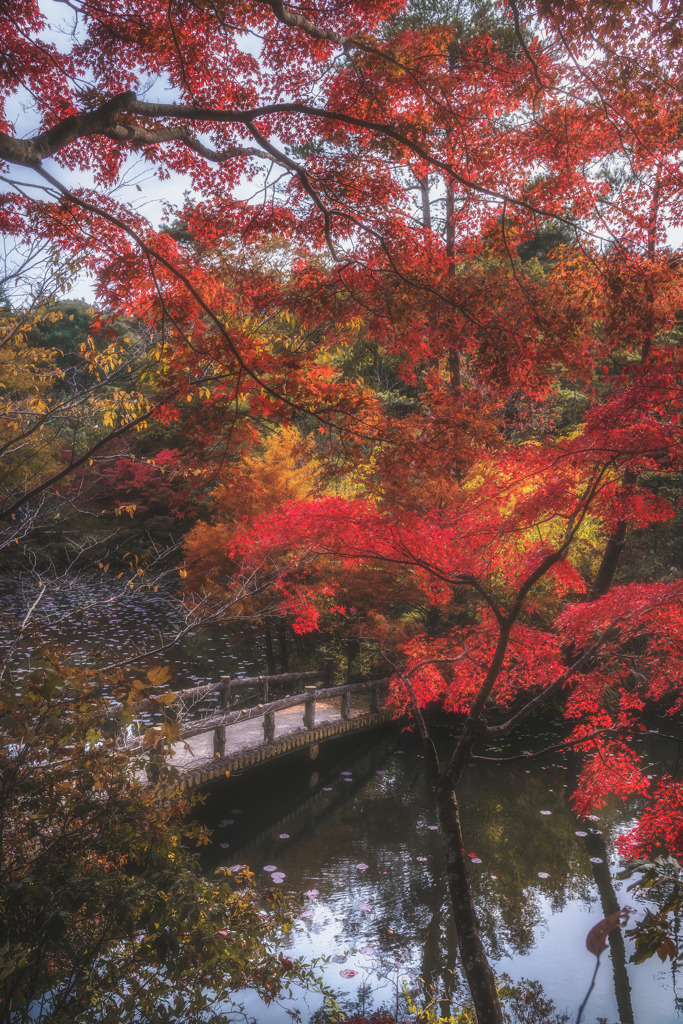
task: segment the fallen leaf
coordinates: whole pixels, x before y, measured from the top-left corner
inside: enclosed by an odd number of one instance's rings
[[[610,932],[623,925],[625,925],[628,919],[628,912],[625,908],[607,916],[590,929],[586,939],[586,948],[598,958],[607,947],[607,939]]]

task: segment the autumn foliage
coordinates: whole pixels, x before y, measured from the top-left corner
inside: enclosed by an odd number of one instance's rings
[[[559,701],[566,719],[565,741],[585,758],[575,806],[583,814],[613,795],[642,797],[646,809],[624,850],[681,852],[683,790],[678,778],[647,779],[637,743],[647,712],[672,717],[681,709],[682,591],[674,555],[651,571],[632,555],[638,542],[674,529],[680,501],[683,276],[675,239],[683,224],[680,148],[681,34],[676,3],[524,1],[461,5],[351,0],[286,5],[276,0],[224,5],[76,0],[68,6],[78,25],[63,47],[42,36],[46,19],[36,2],[0,11],[2,45],[0,155],[7,173],[0,226],[25,244],[37,240],[96,276],[105,332],[123,315],[145,341],[144,371],[97,408],[103,434],[73,441],[69,453],[32,454],[31,482],[10,466],[4,509],[7,520],[123,434],[150,422],[183,432],[183,481],[195,477],[213,498],[187,538],[185,576],[192,591],[219,599],[237,580],[268,577],[250,613],[267,606],[300,633],[337,628],[369,643],[394,675],[393,704],[416,715],[436,701],[466,723],[450,765],[435,776],[454,787],[474,756],[540,709]],[[4,416],[21,409],[21,439],[3,426],[3,445],[48,436],[58,405],[41,394],[55,355],[31,365],[15,337],[10,346],[16,379]],[[121,186],[134,158],[165,183],[180,175],[188,191],[153,222]],[[20,86],[31,91],[40,123],[30,135],[11,122],[11,100]],[[156,470],[119,462],[108,472],[123,497]],[[99,381],[133,357],[121,346],[111,357],[90,356]]]

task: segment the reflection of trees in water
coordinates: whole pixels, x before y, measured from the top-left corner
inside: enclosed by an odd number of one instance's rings
[[[296,864],[288,866],[288,884],[304,889],[309,886],[307,866],[316,866],[319,887],[336,895],[344,909],[339,921],[339,943],[346,947],[370,943],[386,959],[412,948],[411,969],[426,979],[449,977],[454,966],[455,940],[449,917],[441,834],[428,828],[437,821],[433,796],[411,737],[400,738],[407,756],[392,756],[395,738],[390,735],[355,757],[341,755],[335,770],[351,769],[353,782],[335,780],[332,794],[318,790],[302,801],[287,783],[274,779],[269,802],[278,807],[279,784],[296,810],[285,818],[273,816],[267,829],[245,848],[236,848],[235,859],[252,863],[258,872],[262,863],[279,863],[277,833],[286,831],[296,845]],[[483,861],[472,868],[473,888],[487,943],[495,959],[529,952],[537,942],[536,930],[549,912],[561,910],[570,900],[590,900],[593,882],[589,861],[575,833],[577,823],[565,806],[564,766],[535,766],[530,773],[515,764],[515,769],[473,767],[463,785],[463,823],[470,851]],[[364,874],[354,867],[361,860],[370,866]],[[371,903],[371,915],[359,908],[358,903]],[[387,769],[387,775],[375,775],[377,769]],[[539,879],[538,872],[548,873],[548,879]]]
[[[547,915],[546,900],[553,912],[558,912],[570,901],[589,898],[590,880],[574,834],[573,820],[567,815],[564,803],[563,769],[555,766],[536,766],[531,772],[517,766],[474,768],[462,781],[462,815],[465,834],[472,837],[472,851],[483,860],[479,872],[472,871],[472,886],[485,937],[494,958],[529,952],[536,943],[535,930]],[[540,872],[550,876],[540,881]],[[541,815],[542,810],[550,811],[550,815]]]

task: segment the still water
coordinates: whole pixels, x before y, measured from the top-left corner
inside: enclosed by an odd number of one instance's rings
[[[214,842],[204,861],[207,872],[219,865],[249,864],[263,890],[278,887],[299,901],[299,917],[293,930],[281,943],[288,956],[332,958],[322,970],[327,984],[340,991],[342,1003],[356,1011],[382,1005],[393,1010],[402,984],[440,996],[442,1013],[467,998],[458,965],[444,877],[444,857],[434,801],[417,739],[406,733],[387,731],[328,745],[316,762],[286,760],[227,781],[212,791],[198,814],[214,831]],[[538,980],[549,998],[574,1021],[596,961],[584,946],[588,930],[617,905],[631,905],[642,915],[645,904],[614,876],[621,866],[612,844],[633,819],[634,807],[615,802],[593,820],[577,819],[567,799],[574,782],[574,765],[549,761],[529,769],[522,765],[471,768],[461,789],[463,825],[472,862],[472,884],[487,946],[497,973]],[[656,959],[639,966],[627,963],[633,948],[629,940],[604,954],[584,1021],[632,1024],[671,1024],[679,1019],[674,975]],[[308,1021],[321,1000],[302,994],[292,1002],[265,1008],[246,994],[244,1007],[265,1024],[283,1024],[291,1020],[287,1010],[298,1009]],[[446,727],[438,730],[439,746],[446,751],[454,736]]]
[[[250,634],[243,628],[217,625],[197,631],[185,632],[187,624],[179,597],[172,588],[153,590],[142,587],[132,592],[124,585],[110,579],[84,574],[62,585],[57,581],[44,581],[28,575],[0,579],[0,662],[7,657],[13,675],[18,676],[27,671],[36,663],[36,654],[43,643],[61,647],[69,661],[79,665],[96,666],[105,673],[119,668],[131,678],[153,667],[168,666],[171,672],[170,685],[177,689],[218,681],[222,674],[249,675],[266,672],[261,634]],[[32,607],[29,625],[23,632],[19,625]]]

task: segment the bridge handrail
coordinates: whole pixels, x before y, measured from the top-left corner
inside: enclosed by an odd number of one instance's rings
[[[356,683],[333,686],[307,693],[291,695],[269,703],[246,709],[216,714],[181,727],[179,731],[179,739],[183,740],[234,724],[250,721],[283,710],[322,699],[331,699],[355,692],[377,689],[388,684],[389,677]],[[122,743],[122,749],[132,751],[142,747],[143,741],[137,737]]]
[[[326,679],[328,674],[326,670],[314,670],[312,671],[283,673],[279,674],[240,677],[222,676],[219,682],[207,684],[197,687],[191,687],[183,690],[175,691],[177,699],[193,698],[202,699],[212,693],[221,691],[228,681],[231,687],[253,685],[261,685],[265,683],[275,683],[286,684],[308,680],[311,682]]]
[[[210,716],[180,729],[180,739],[189,738],[211,730],[217,726],[228,726],[232,724],[249,721],[263,716],[269,712],[275,712],[306,703],[311,698],[308,693],[292,695],[267,704],[263,704],[256,707]],[[389,679],[381,679],[337,686],[314,691],[315,700],[334,698],[346,693],[356,692],[386,683]]]

